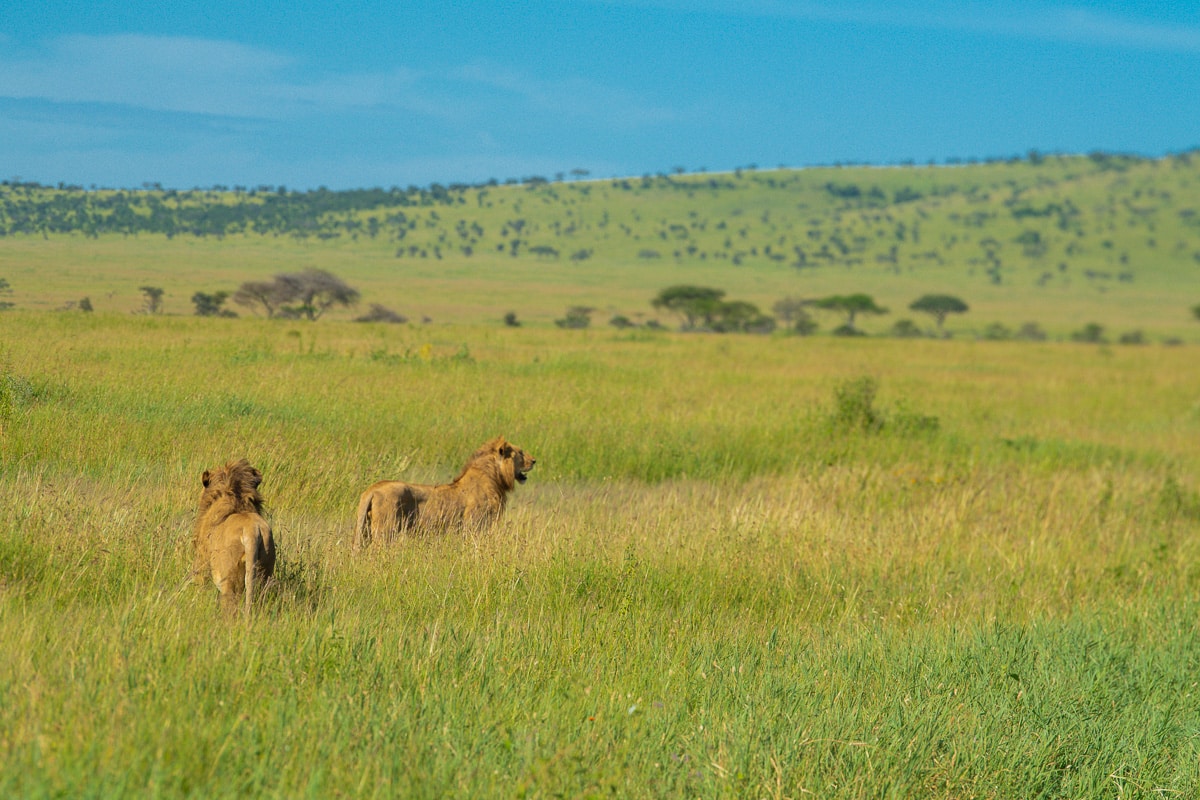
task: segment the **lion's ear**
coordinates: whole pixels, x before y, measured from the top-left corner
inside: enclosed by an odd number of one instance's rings
[[[502,458],[510,458],[513,453],[513,448],[509,443],[502,441],[501,445],[499,449],[499,453]]]
[[[205,488],[208,488],[211,478],[211,471],[206,469],[202,475],[202,483]]]

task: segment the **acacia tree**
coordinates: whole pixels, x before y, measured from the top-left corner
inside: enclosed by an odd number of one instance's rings
[[[802,335],[808,335],[814,332],[818,326],[807,309],[812,303],[810,300],[794,297],[786,297],[773,304],[772,309],[778,318],[783,322],[784,326]]]
[[[877,305],[871,296],[863,293],[858,293],[849,295],[833,295],[818,299],[813,304],[816,308],[846,314],[846,323],[835,332],[852,335],[859,333],[854,326],[856,316],[860,314],[882,315],[888,313],[888,309]]]
[[[755,304],[744,301],[719,302],[714,310],[710,325],[715,332],[770,333],[775,327],[775,320],[763,314]]]
[[[292,287],[292,299],[300,301],[298,305],[292,307],[288,310],[310,321],[315,321],[334,305],[348,307],[356,304],[361,294],[341,279],[326,271],[310,267],[302,272],[280,275],[275,278]]]
[[[330,308],[336,305],[348,307],[356,304],[361,294],[336,276],[324,270],[310,268],[298,273],[283,273],[276,275],[272,281],[253,281],[244,283],[233,296],[234,302],[255,309],[261,305],[268,318],[279,315],[316,321]]]
[[[710,324],[725,294],[725,290],[689,285],[676,285],[662,290],[651,302],[652,307],[667,310],[680,315],[683,319],[683,330],[695,329],[698,321],[704,321],[706,325]]]
[[[164,293],[164,289],[152,286],[143,286],[138,288],[143,294],[145,303],[143,311],[148,314],[157,314],[161,312],[162,308],[162,300]]]
[[[929,314],[935,319],[939,333],[943,332],[943,325],[947,315],[963,313],[969,310],[969,306],[959,298],[955,296],[942,294],[926,294],[909,305],[910,310]]]
[[[277,280],[271,281],[250,281],[243,283],[232,296],[232,300],[236,303],[249,308],[257,314],[260,305],[267,318],[272,318],[282,306],[292,299],[286,295],[291,288]]]

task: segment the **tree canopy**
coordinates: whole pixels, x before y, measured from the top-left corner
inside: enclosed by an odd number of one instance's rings
[[[663,289],[651,302],[652,307],[664,309],[680,315],[684,318],[684,330],[694,329],[699,321],[704,321],[706,325],[711,323],[713,315],[725,294],[725,290],[691,285],[677,285]]]
[[[969,310],[969,306],[957,296],[943,294],[925,294],[909,305],[910,310],[926,313],[934,317],[939,331],[941,331],[946,317],[950,314],[964,313]]]
[[[848,295],[833,295],[818,299],[813,302],[814,307],[845,314],[846,318],[845,328],[849,331],[853,331],[856,315],[861,314],[881,315],[888,313],[888,309],[877,305],[872,296],[862,293],[857,293]]]
[[[310,268],[298,273],[283,273],[276,275],[272,281],[250,281],[243,284],[232,297],[235,303],[257,310],[261,306],[267,317],[283,316],[301,318],[315,321],[334,305],[351,306],[357,303],[361,294],[340,278],[324,270]]]

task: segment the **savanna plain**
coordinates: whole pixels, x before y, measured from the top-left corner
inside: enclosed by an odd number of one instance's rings
[[[956,277],[955,293],[992,292],[996,317],[1015,328],[1032,306],[1049,315],[1063,303],[1082,321],[1107,309],[1125,325],[1155,331],[1154,303],[1173,294],[1182,321],[1164,324],[1174,346],[921,337],[685,333],[648,327],[563,329],[548,322],[586,264],[517,260],[496,318],[401,324],[240,318],[48,310],[70,296],[81,253],[121,254],[120,285],[150,282],[181,293],[214,286],[221,272],[181,266],[199,249],[256,267],[255,242],[149,235],[90,239],[52,232],[0,240],[0,274],[44,276],[46,290],[0,316],[0,797],[997,797],[1193,797],[1200,793],[1200,378],[1186,318],[1190,249],[1170,265],[1171,280],[1132,260],[1130,279],[1079,279],[1055,295],[1034,280],[1003,295],[1008,266]],[[357,494],[378,478],[446,482],[478,444],[501,433],[539,459],[491,530],[406,537],[350,551]],[[213,587],[189,583],[191,533],[203,470],[244,455],[257,467],[280,554],[274,580],[249,615],[221,613]],[[939,287],[927,274],[881,261],[880,285],[902,298]],[[444,279],[441,308],[485,308],[487,295],[456,274]],[[344,261],[340,274],[363,287],[391,285],[371,256]],[[742,275],[765,298],[796,269],[768,261]],[[548,319],[506,326],[499,317],[523,296],[518,279]],[[688,268],[647,258],[646,297]],[[494,255],[483,270],[452,262],[491,286],[508,261]],[[349,253],[349,245],[284,243],[279,252]],[[591,303],[620,309],[626,287]],[[830,289],[860,289],[818,269]],[[725,273],[697,260],[705,284]]]

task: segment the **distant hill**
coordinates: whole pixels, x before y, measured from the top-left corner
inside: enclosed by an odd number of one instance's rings
[[[1183,307],[1200,301],[1200,153],[1151,159],[1097,153],[1087,156],[1032,155],[1025,159],[933,166],[807,168],[566,181],[532,178],[520,182],[343,191],[291,191],[278,187],[190,190],[88,190],[13,182],[0,183],[0,241],[45,238],[280,239],[366,248],[396,260],[396,269],[422,269],[421,264],[454,264],[457,271],[522,263],[561,277],[602,265],[663,273],[664,281],[696,268],[698,277],[771,275],[771,286],[800,275],[795,294],[841,286],[861,291],[901,286],[994,298],[999,290],[1028,298],[1043,293],[1045,307],[1077,297],[1128,293],[1131,303],[1149,308],[1172,292]]]

